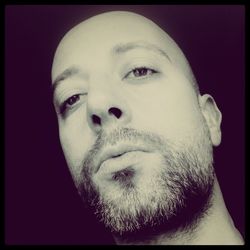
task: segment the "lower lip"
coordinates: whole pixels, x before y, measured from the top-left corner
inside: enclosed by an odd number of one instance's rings
[[[132,151],[130,152],[124,153],[124,154],[118,157],[110,158],[102,163],[98,171],[99,173],[104,174],[111,174],[115,172],[120,171],[128,167],[136,167],[137,164],[138,166],[138,161],[143,154],[145,154],[145,152],[141,151]]]

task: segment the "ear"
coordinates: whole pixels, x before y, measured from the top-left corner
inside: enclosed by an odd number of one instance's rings
[[[208,94],[203,94],[205,95],[199,96],[199,102],[201,110],[206,122],[209,129],[210,135],[211,140],[213,144],[213,146],[218,146],[221,142],[221,131],[220,127],[222,119],[222,115],[215,102],[212,96]]]

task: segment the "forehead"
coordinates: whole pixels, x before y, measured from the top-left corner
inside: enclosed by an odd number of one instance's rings
[[[71,64],[77,64],[84,61],[86,59],[90,63],[91,59],[95,65],[96,60],[105,59],[106,54],[112,52],[122,44],[151,44],[163,49],[169,46],[170,40],[168,39],[167,34],[151,21],[142,17],[126,15],[119,18],[119,14],[113,16],[108,16],[104,18],[99,18],[84,22],[74,28],[68,33],[66,35],[61,42],[56,52],[53,65],[52,76],[65,68]]]

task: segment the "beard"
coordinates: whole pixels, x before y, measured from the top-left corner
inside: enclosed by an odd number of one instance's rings
[[[150,133],[129,128],[123,128],[117,129],[108,134],[104,133],[100,133],[95,143],[85,158],[82,165],[82,178],[81,183],[77,188],[84,202],[104,225],[115,235],[136,240],[144,239],[148,236],[156,235],[161,231],[173,233],[178,229],[192,229],[201,217],[208,211],[214,180],[214,174],[212,150],[212,145],[205,122],[203,128],[196,134],[195,138],[191,138],[188,143],[180,142],[171,142],[154,133]],[[109,145],[119,145],[119,143],[124,141],[132,143],[141,143],[155,149],[159,156],[157,160],[145,163],[145,168],[151,170],[136,182],[128,181],[134,178],[126,178],[127,176],[136,174],[133,168],[128,168],[122,173],[126,175],[120,182],[124,185],[104,185],[95,181],[94,176],[94,160],[101,150]]]

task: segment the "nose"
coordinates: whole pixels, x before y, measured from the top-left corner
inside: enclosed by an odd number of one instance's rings
[[[91,116],[92,122],[94,125],[98,125],[99,126],[103,125],[103,122],[108,119],[112,119],[108,117],[107,118],[106,120],[105,117],[99,112],[94,112]],[[112,107],[108,109],[108,113],[107,115],[113,116],[117,118],[118,120],[122,116],[122,112],[120,108],[114,107]],[[105,115],[104,112],[103,114]],[[99,114],[96,114],[97,113]]]
[[[117,93],[105,91],[93,91],[88,93],[87,110],[87,118],[89,126],[94,132],[98,132],[103,129],[108,129],[111,127],[124,126],[129,122],[130,118],[130,114],[129,109],[124,99]]]

